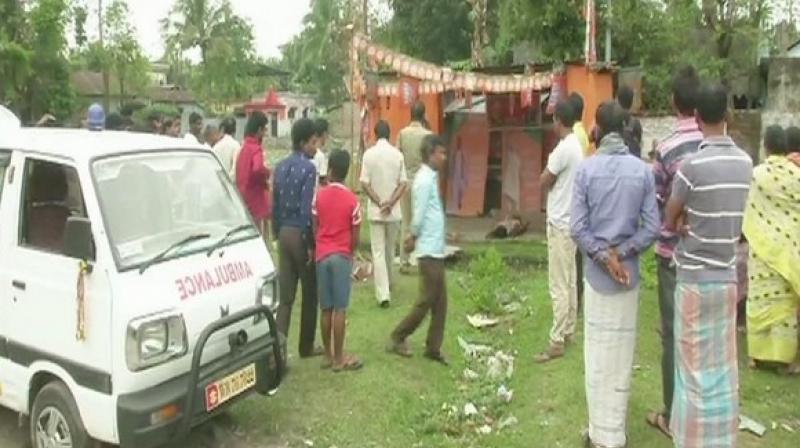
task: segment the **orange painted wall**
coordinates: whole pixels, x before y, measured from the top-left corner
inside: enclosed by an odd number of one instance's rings
[[[520,212],[524,214],[541,211],[541,195],[539,181],[542,170],[542,135],[532,135],[524,129],[515,129],[503,132],[503,175],[506,176],[506,170],[510,169],[508,154],[512,147],[517,151],[521,164],[519,168],[520,180]],[[511,202],[503,195],[503,211],[510,211]]]
[[[399,97],[391,96],[383,96],[378,99],[376,106],[370,109],[370,126],[369,138],[367,142],[367,147],[371,146],[375,141],[373,129],[378,120],[384,120],[389,123],[391,130],[391,142],[396,145],[399,132],[409,124],[411,120],[411,107],[404,105]],[[442,120],[443,112],[441,106],[441,99],[439,94],[428,94],[420,96],[420,100],[426,105],[426,117],[434,133],[440,134],[442,127]]]
[[[613,74],[607,71],[599,72],[591,70],[582,65],[567,65],[567,89],[569,93],[577,92],[584,98],[584,110],[582,121],[587,131],[589,133],[594,125],[594,119],[597,108],[604,102],[613,99]]]
[[[468,114],[467,120],[450,139],[448,159],[448,183],[446,205],[447,213],[459,216],[480,216],[483,212],[488,164],[489,144],[489,133],[488,122],[485,114]],[[459,149],[459,143],[464,165],[465,180],[459,208],[457,189],[459,184],[455,167],[456,153]]]

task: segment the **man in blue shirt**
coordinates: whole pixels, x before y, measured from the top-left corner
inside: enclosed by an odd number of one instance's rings
[[[424,357],[448,366],[447,360],[440,351],[443,341],[447,307],[447,295],[444,260],[445,254],[445,216],[440,193],[438,172],[446,167],[446,149],[441,138],[435,135],[428,135],[423,138],[420,152],[421,158],[424,162],[415,176],[412,191],[413,211],[409,235],[404,244],[406,253],[416,252],[421,280],[421,295],[408,315],[395,329],[387,346],[387,351],[405,357],[412,356],[406,340],[419,326],[430,310],[431,318]]]
[[[314,262],[314,236],[312,230],[312,206],[317,180],[317,172],[312,160],[316,151],[315,146],[315,125],[310,119],[300,119],[293,125],[292,132],[293,153],[280,162],[275,169],[273,191],[273,234],[278,238],[279,256],[279,305],[277,313],[277,326],[279,331],[288,337],[292,310],[297,290],[298,280],[302,285],[302,303],[300,329],[299,354],[303,358],[321,355],[323,349],[314,347],[314,343],[317,324],[317,298],[316,268]]]
[[[582,162],[576,174],[571,211],[571,234],[584,256],[585,290],[585,357],[586,391],[589,419],[589,445],[613,448],[626,446],[626,420],[636,336],[639,288],[639,257],[657,238],[660,222],[656,200],[653,172],[647,165],[629,152],[622,135],[625,119],[625,111],[616,102],[606,102],[597,110],[596,119],[599,135],[596,155]]]

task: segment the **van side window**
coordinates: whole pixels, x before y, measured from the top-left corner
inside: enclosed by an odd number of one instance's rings
[[[72,167],[53,162],[31,159],[27,159],[25,166],[23,193],[23,201],[21,213],[20,245],[58,254],[63,252],[63,240],[67,219],[72,216],[86,217],[85,208],[77,171]]]

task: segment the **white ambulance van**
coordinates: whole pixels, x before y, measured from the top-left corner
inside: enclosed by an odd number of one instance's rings
[[[194,427],[252,392],[268,395],[277,389],[285,370],[285,340],[277,331],[273,315],[277,294],[275,265],[233,183],[211,151],[183,140],[135,133],[19,128],[0,132],[0,405],[26,416],[33,448],[87,448],[97,441],[129,447],[149,448],[180,440]]]

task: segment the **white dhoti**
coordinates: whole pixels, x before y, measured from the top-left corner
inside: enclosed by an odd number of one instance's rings
[[[622,293],[608,294],[599,293],[586,281],[585,286],[585,313],[584,320],[585,344],[584,348],[585,364],[585,382],[589,419],[589,436],[594,444],[608,448],[624,447],[626,443],[626,422],[636,338],[637,319],[639,302],[639,287]]]

